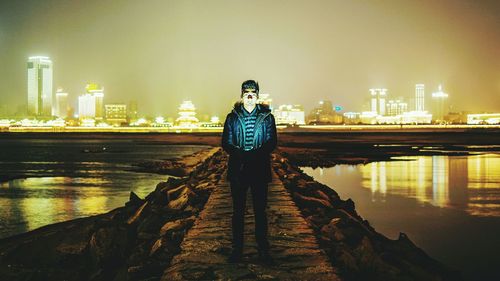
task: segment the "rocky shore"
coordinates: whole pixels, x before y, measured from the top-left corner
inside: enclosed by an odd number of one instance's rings
[[[131,192],[129,201],[122,207],[101,215],[54,224],[25,233],[0,240],[0,280],[160,280],[174,257],[180,253],[180,245],[205,205],[212,192],[217,188],[226,168],[227,155],[218,148],[212,148],[182,159],[157,166],[166,173],[180,171],[178,175],[183,177],[159,183],[154,191],[142,200]],[[353,200],[342,200],[334,190],[315,181],[304,173],[280,152],[273,154],[273,168],[312,229],[321,248],[327,255],[341,280],[461,280],[459,274],[433,259],[420,249],[402,232],[398,240],[391,240],[377,232],[357,214]]]
[[[458,272],[450,269],[430,257],[414,243],[402,232],[397,240],[392,240],[379,233],[365,220],[357,214],[354,202],[350,199],[342,200],[332,188],[317,182],[311,177],[304,173],[287,159],[279,154],[273,154],[273,169],[280,178],[307,221],[313,229],[321,246],[326,252],[332,263],[340,270],[339,275],[345,280],[462,280]]]
[[[2,280],[158,280],[172,259],[179,251],[179,246],[185,234],[204,205],[225,169],[225,156],[219,149],[212,149],[196,155],[204,160],[194,165],[189,161],[181,161],[191,167],[189,175],[179,179],[170,178],[167,182],[160,182],[154,191],[144,199],[137,197],[134,193],[130,193],[130,200],[122,207],[101,215],[50,225],[22,234],[0,240],[0,275]]]

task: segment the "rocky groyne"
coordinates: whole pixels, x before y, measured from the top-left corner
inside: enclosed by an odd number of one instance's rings
[[[142,199],[131,193],[129,201],[122,207],[105,214],[51,225],[22,234],[0,240],[0,280],[155,280],[159,279],[172,258],[179,252],[179,246],[186,232],[192,225],[197,215],[202,209],[210,194],[217,184],[225,168],[225,155],[218,149],[212,149],[196,155],[202,160],[192,165],[192,158],[188,158],[190,165],[183,165],[191,168],[188,176],[159,183],[154,191]]]
[[[332,264],[339,269],[339,275],[345,280],[452,280],[462,280],[459,273],[448,268],[430,257],[413,243],[403,232],[397,240],[392,240],[379,233],[365,220],[356,212],[354,202],[350,199],[342,200],[332,188],[317,182],[311,177],[304,173],[281,154],[273,154],[273,169],[290,193],[306,220],[313,229],[322,249],[325,250]]]
[[[222,177],[226,169],[227,155],[219,148],[212,148],[177,161],[156,165],[167,172],[167,167],[175,167],[181,177],[159,183],[146,198],[142,199],[131,193],[129,201],[122,207],[101,215],[54,224],[25,233],[0,240],[0,280],[170,280],[173,272],[192,271],[192,266],[196,266],[196,258],[190,251],[197,252],[197,257],[205,263],[197,266],[199,272],[216,272],[211,264],[217,262],[223,263],[228,253],[230,203],[227,184]],[[273,251],[281,253],[276,258],[289,266],[269,268],[250,265],[240,265],[233,268],[223,267],[222,275],[192,275],[197,276],[219,276],[218,279],[227,279],[223,273],[237,274],[245,280],[257,280],[280,276],[288,276],[283,280],[308,280],[306,276],[323,276],[321,280],[461,280],[460,275],[433,259],[415,245],[404,233],[395,241],[380,234],[357,214],[353,200],[342,200],[334,190],[315,181],[284,157],[282,153],[278,152],[273,155],[273,169],[277,177],[272,181],[275,188],[271,197],[269,210],[271,219],[270,240],[276,243]],[[220,251],[210,250],[214,259],[204,260],[196,243],[202,243],[204,238],[206,243],[224,244]],[[317,265],[319,250],[327,254],[323,261],[331,265]],[[278,271],[291,267],[295,270],[279,276]],[[225,214],[225,227],[218,218],[218,211]],[[193,242],[182,244],[189,233]],[[313,272],[301,272],[300,268],[314,268]],[[251,262],[255,253],[251,252],[247,259]],[[297,211],[293,215],[291,210],[297,207]],[[304,264],[307,256],[310,264]],[[187,268],[186,261],[191,261]]]

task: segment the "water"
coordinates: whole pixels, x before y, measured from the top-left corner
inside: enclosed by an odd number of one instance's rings
[[[424,250],[432,257],[455,269],[459,269],[467,280],[500,280],[500,273],[497,269],[500,264],[500,202],[500,154],[484,154],[469,156],[435,156],[401,157],[395,158],[405,161],[376,162],[365,165],[338,165],[332,168],[316,169],[305,167],[301,168],[317,180],[335,189],[343,199],[352,198],[360,215],[369,221],[376,230],[390,238],[396,239],[400,231],[408,234],[411,240]]]
[[[165,181],[169,176],[147,173],[131,172],[134,163],[151,160],[156,161],[191,154],[206,147],[190,145],[167,145],[138,138],[118,139],[53,139],[15,138],[13,139],[0,139],[0,174],[4,176],[23,175],[27,177],[0,183],[0,238],[32,230],[45,225],[81,217],[100,214],[122,206],[128,201],[130,192],[133,191],[142,198],[151,192],[160,181]]]

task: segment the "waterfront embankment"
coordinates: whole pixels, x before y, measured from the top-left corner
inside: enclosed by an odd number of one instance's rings
[[[129,201],[122,207],[101,215],[64,222],[40,228],[33,231],[0,240],[0,275],[10,280],[199,280],[227,279],[231,276],[251,280],[283,278],[287,280],[366,280],[367,275],[372,280],[461,280],[458,274],[427,255],[403,234],[396,240],[391,240],[378,233],[358,215],[351,200],[342,200],[333,189],[318,183],[303,173],[278,151],[273,157],[273,166],[275,177],[271,186],[269,207],[270,238],[274,245],[272,252],[276,261],[276,266],[261,266],[255,259],[255,250],[248,249],[245,263],[234,265],[226,264],[230,234],[229,223],[231,204],[227,183],[224,178],[227,156],[218,147],[198,153],[196,164],[189,166],[193,159],[177,166],[187,167],[186,176],[160,183],[153,192],[142,199],[131,193]],[[247,230],[252,230],[252,211],[249,207],[248,225]],[[250,247],[253,237],[247,234]]]

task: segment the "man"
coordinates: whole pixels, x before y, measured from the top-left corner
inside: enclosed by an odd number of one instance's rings
[[[267,237],[267,216],[266,212],[268,184],[271,180],[270,154],[276,148],[277,140],[275,121],[268,106],[261,104],[257,104],[259,93],[259,84],[253,80],[248,80],[242,83],[241,94],[241,101],[236,103],[233,109],[227,116],[225,121],[222,139],[222,147],[229,155],[227,177],[230,183],[233,204],[232,227],[232,252],[228,260],[230,262],[240,262],[243,251],[244,217],[246,202],[246,194],[249,187],[251,191],[255,218],[255,236],[258,247],[259,258],[266,264],[272,264],[273,260],[269,254],[269,243]]]

